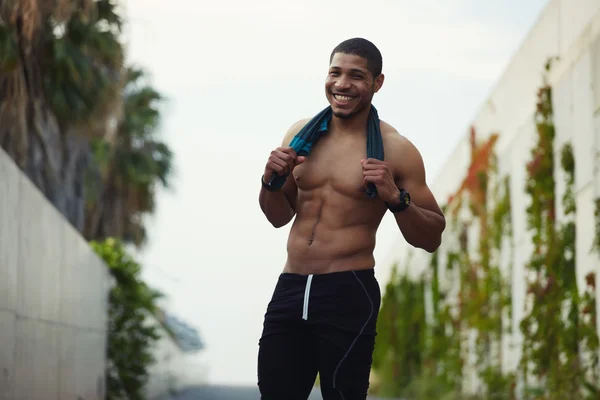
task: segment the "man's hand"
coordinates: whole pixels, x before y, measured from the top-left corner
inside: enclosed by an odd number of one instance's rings
[[[378,197],[385,202],[392,204],[398,203],[399,197],[399,190],[395,183],[395,180],[390,168],[386,162],[371,158],[361,161],[363,172],[363,181],[365,188],[368,183],[373,183],[377,188]]]
[[[271,152],[264,171],[264,179],[267,183],[271,178],[273,172],[277,173],[280,177],[289,174],[298,165],[305,161],[305,156],[297,156],[297,155],[293,148],[289,147],[280,147]]]

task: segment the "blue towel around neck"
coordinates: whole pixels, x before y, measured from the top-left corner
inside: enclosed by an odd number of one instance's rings
[[[332,114],[332,108],[329,106],[316,115],[295,135],[290,144],[298,156],[308,156],[313,146],[323,134],[327,133]],[[372,158],[384,161],[384,150],[378,113],[375,107],[372,104],[367,125],[367,131],[366,150],[367,158]],[[287,175],[280,176],[274,172],[268,185],[274,190],[276,190],[282,187],[287,179]],[[376,186],[370,182],[365,193],[371,198],[375,198],[377,194]]]

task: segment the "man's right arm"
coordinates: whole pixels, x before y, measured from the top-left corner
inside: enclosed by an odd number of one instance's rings
[[[259,197],[259,202],[261,209],[271,224],[277,228],[285,226],[291,221],[295,214],[297,195],[297,186],[294,178],[290,171],[288,178],[283,186],[280,190],[272,192],[267,190],[261,186]],[[293,125],[286,134],[282,143],[282,148],[288,148],[293,138],[300,130],[307,121],[303,120]],[[270,174],[266,174],[263,178],[267,184],[270,178]]]

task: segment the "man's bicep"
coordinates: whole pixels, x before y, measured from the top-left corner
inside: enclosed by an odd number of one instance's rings
[[[412,202],[419,207],[426,209],[439,214],[443,215],[441,210],[437,202],[426,181],[426,174],[424,164],[422,157],[416,148],[411,145],[412,148],[407,152],[406,163],[400,168],[406,172],[400,174],[400,179],[398,183],[399,188],[406,190],[409,194]]]
[[[407,182],[404,188],[409,194],[412,202],[419,207],[429,210],[438,214],[443,215],[442,211],[439,206],[433,194],[429,188],[426,183],[412,182]]]

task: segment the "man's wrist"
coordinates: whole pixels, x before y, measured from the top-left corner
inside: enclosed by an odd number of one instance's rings
[[[394,213],[401,212],[405,210],[411,205],[410,196],[404,189],[399,189],[393,199],[393,200],[384,202],[389,210]]]
[[[386,200],[385,203],[388,207],[396,207],[400,205],[401,203],[400,199],[400,195],[401,193],[399,189],[395,191],[395,192],[391,199]]]
[[[265,178],[264,173],[261,178],[261,181],[262,187],[266,190],[270,192],[277,192],[281,190],[281,188],[273,188],[269,183],[265,182]]]

